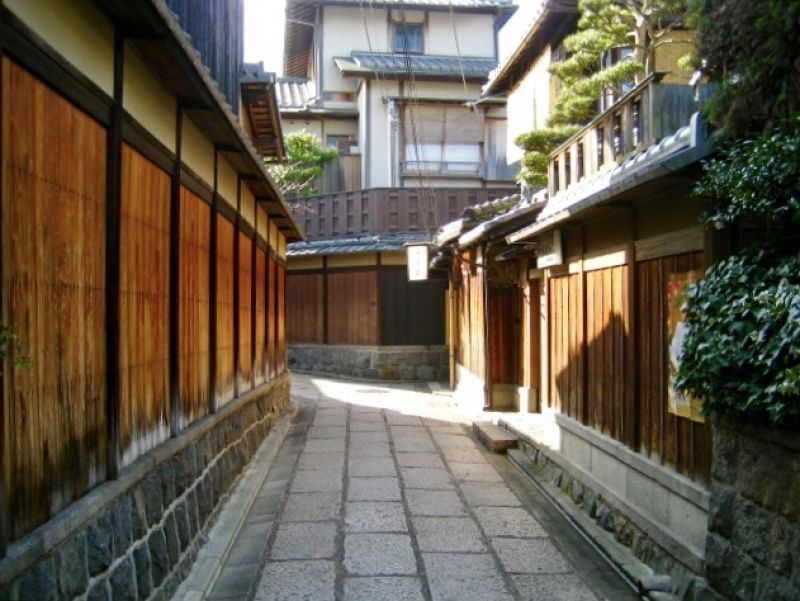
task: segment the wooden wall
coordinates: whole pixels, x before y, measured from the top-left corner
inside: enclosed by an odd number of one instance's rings
[[[234,278],[234,225],[222,215],[217,215],[217,299],[217,348],[216,383],[217,405],[221,406],[231,400],[234,396],[234,302],[233,298]]]
[[[669,413],[667,409],[668,376],[667,372],[668,350],[667,334],[668,288],[674,276],[698,278],[702,272],[702,254],[697,252],[636,262],[635,279],[628,264],[619,264],[589,271],[550,276],[546,280],[548,288],[549,360],[549,406],[695,479],[708,482],[710,463],[710,435],[708,426]]]
[[[490,286],[489,290],[490,348],[490,376],[493,384],[510,384],[521,385],[519,358],[520,317],[521,303],[519,288],[515,286]]]
[[[239,369],[241,393],[264,381],[264,364],[271,363],[271,378],[285,370],[285,266],[274,250],[285,244],[274,223],[270,226],[272,250],[260,234],[237,232],[230,208],[216,210],[217,193],[154,137],[148,136],[120,106],[120,120],[108,120],[109,110],[94,110],[94,119],[72,103],[87,101],[78,94],[70,101],[4,55],[0,61],[0,321],[13,329],[30,364],[16,369],[11,361],[3,361],[0,413],[0,448],[4,496],[0,500],[0,556],[8,545],[43,524],[88,491],[235,396],[234,375]],[[234,265],[234,243],[237,239],[241,250]],[[213,232],[216,225],[216,253],[212,256]],[[211,342],[215,345],[216,365],[212,365]],[[211,333],[212,317],[216,317],[217,329]],[[63,84],[70,89],[88,82]],[[210,390],[213,373],[217,390]],[[234,315],[240,328],[234,332]]]
[[[183,186],[181,193],[179,312],[179,354],[180,384],[178,425],[182,428],[208,413],[209,406],[210,359],[209,354],[209,278],[210,258],[209,239],[211,211],[209,205]]]
[[[484,277],[483,268],[477,265],[477,255],[474,250],[463,252],[459,261],[454,261],[454,271],[456,282],[458,346],[457,353],[457,362],[478,378],[485,379],[486,343],[485,345]]]
[[[120,400],[119,421],[120,453],[123,466],[127,464],[168,438],[170,418],[168,342],[170,203],[170,176],[129,146],[124,144],[122,158],[120,293]]]
[[[406,266],[379,265],[376,256],[360,255],[353,262],[372,263],[356,267],[337,267],[289,271],[287,289],[287,325],[290,344],[336,344],[389,346],[444,345],[445,326],[444,322],[446,279],[433,273],[430,280],[422,282],[408,282]]]
[[[27,369],[14,369],[6,364],[3,376],[2,449],[6,515],[9,536],[13,540],[42,523],[106,477],[107,435],[106,423],[104,298],[106,133],[101,126],[9,60],[2,58],[2,320],[13,328],[31,362]]]

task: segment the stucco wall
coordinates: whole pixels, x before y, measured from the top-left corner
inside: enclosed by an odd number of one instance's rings
[[[507,145],[507,159],[509,164],[521,159],[524,152],[512,142],[517,136],[536,128],[544,128],[550,113],[550,74],[547,69],[550,65],[550,50],[548,46],[536,61],[526,75],[508,96],[507,111],[508,124]]]

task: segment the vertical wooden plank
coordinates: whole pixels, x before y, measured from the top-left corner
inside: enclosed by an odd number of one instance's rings
[[[642,422],[639,399],[637,398],[639,375],[638,364],[635,354],[635,342],[639,334],[637,326],[637,272],[635,258],[635,244],[637,223],[635,209],[629,209],[629,238],[626,250],[626,276],[623,280],[625,288],[624,298],[626,305],[624,313],[624,330],[625,342],[624,346],[625,384],[625,399],[624,426],[626,443],[633,449],[637,451],[641,449],[641,439],[639,426]]]
[[[176,117],[176,127],[175,158],[171,183],[170,216],[169,277],[169,372],[170,406],[170,433],[174,438],[179,432],[179,376],[180,372],[179,357],[179,299],[180,277],[180,184],[182,161],[181,155],[183,110],[180,100],[177,104]]]
[[[323,283],[322,306],[322,314],[323,324],[322,328],[323,334],[322,344],[329,344],[329,308],[328,297],[329,291],[328,268],[328,259],[325,255],[322,257],[323,265]]]
[[[256,382],[256,321],[257,307],[256,303],[257,295],[256,291],[257,281],[257,243],[258,221],[258,207],[256,202],[254,213],[254,222],[253,233],[251,239],[251,279],[250,292],[251,322],[250,326],[251,356],[250,358],[251,388],[255,388]]]
[[[210,215],[209,234],[209,311],[208,319],[209,325],[209,386],[208,409],[209,414],[215,414],[218,408],[217,391],[217,367],[218,325],[217,321],[218,309],[217,293],[218,283],[218,220],[219,204],[218,181],[218,167],[219,149],[215,144],[213,159],[213,191]]]
[[[6,362],[1,362],[0,367],[0,558],[5,557],[8,543],[8,516],[6,506],[6,487],[5,483],[7,446],[10,433],[6,420],[6,400],[8,396],[8,375]],[[4,300],[4,268],[7,255],[4,244],[6,238],[3,234],[4,221],[2,209],[5,203],[4,171],[5,169],[4,138],[6,134],[5,113],[6,86],[5,77],[6,70],[4,48],[0,39],[0,323],[8,324]]]
[[[241,186],[242,182],[240,174],[237,178],[236,205],[236,214],[234,226],[233,269],[233,354],[234,376],[234,398],[238,398],[240,394],[239,376],[240,356],[240,275],[240,243],[241,221]]]
[[[119,471],[119,430],[120,366],[119,362],[120,342],[120,275],[121,181],[122,127],[124,111],[123,107],[124,75],[124,49],[125,39],[117,27],[114,36],[114,87],[110,126],[107,138],[106,181],[106,242],[105,269],[106,287],[105,291],[106,361],[106,410],[108,433],[108,478],[116,478]]]

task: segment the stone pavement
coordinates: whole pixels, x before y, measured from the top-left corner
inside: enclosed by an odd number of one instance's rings
[[[208,546],[226,549],[213,561],[201,558],[174,600],[178,601],[369,600],[434,600],[483,601],[521,599],[549,601],[637,599],[626,585],[503,458],[486,452],[469,434],[468,419],[453,410],[449,396],[431,394],[427,386],[391,386],[294,376],[292,397],[302,406],[276,458],[260,467],[267,477],[255,478],[260,466],[254,465],[241,484],[258,483],[249,495],[252,500],[236,533],[228,526],[215,529]],[[249,493],[236,490],[232,503],[247,497]]]

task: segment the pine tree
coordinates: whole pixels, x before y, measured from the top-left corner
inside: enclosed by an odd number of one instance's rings
[[[535,187],[543,187],[547,181],[547,156],[581,126],[591,120],[597,112],[601,95],[606,89],[618,89],[626,82],[637,82],[643,75],[652,71],[654,50],[658,45],[669,42],[669,33],[675,29],[686,26],[689,15],[688,0],[579,0],[580,17],[577,31],[564,39],[563,45],[567,55],[566,60],[553,64],[549,70],[561,80],[563,85],[548,121],[548,127],[521,135],[514,142],[527,152],[522,161],[521,180]],[[633,47],[633,56],[606,68],[601,68],[602,52],[618,47]]]

